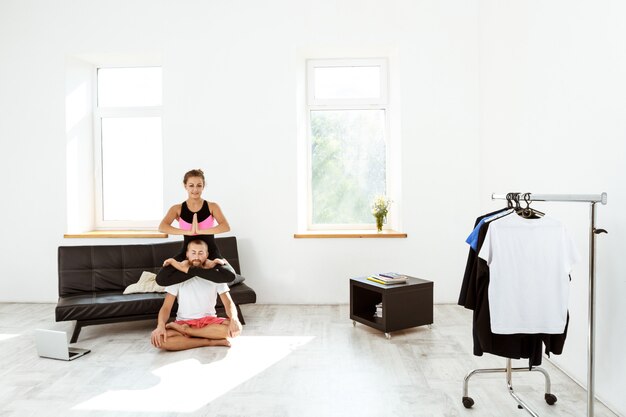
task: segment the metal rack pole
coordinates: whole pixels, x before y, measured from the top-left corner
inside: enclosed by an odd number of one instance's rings
[[[595,207],[595,203],[590,203],[590,216],[591,228],[589,238],[589,290],[588,313],[588,320],[589,324],[588,333],[588,356],[587,360],[588,364],[587,383],[587,417],[593,417],[594,415],[595,370],[594,354],[595,350],[595,234],[596,236],[595,221],[596,216]]]
[[[607,205],[607,192],[599,194],[529,194],[529,200],[534,201],[586,202],[590,204],[590,224],[589,247],[589,290],[588,313],[588,346],[587,369],[587,417],[594,417],[594,375],[595,327],[595,235],[601,233],[606,233],[606,230],[595,228],[595,219],[596,215],[595,208],[597,202]],[[506,194],[497,194],[493,193],[491,199],[506,199]]]
[[[529,200],[534,201],[546,201],[569,202],[578,202],[597,203],[599,202],[606,206],[607,202],[607,193],[605,192],[599,194],[539,194],[529,193]],[[506,194],[497,194],[493,193],[491,199],[506,200]]]

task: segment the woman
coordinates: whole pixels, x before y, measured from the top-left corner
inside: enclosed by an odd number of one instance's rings
[[[190,268],[187,273],[173,267],[169,259],[164,262],[164,266],[158,274],[156,279],[158,284],[162,286],[177,284],[195,276],[219,283],[225,283],[233,281],[236,277],[234,270],[221,255],[215,241],[214,235],[230,231],[230,227],[218,204],[206,201],[202,197],[205,181],[203,171],[195,168],[184,175],[183,183],[188,195],[187,200],[171,207],[159,225],[160,232],[176,235],[183,235],[184,239],[183,246],[180,253],[172,259],[180,262],[185,261],[188,242],[199,239],[207,243],[208,249],[208,257],[207,262],[214,261],[218,265],[211,269],[199,268]],[[176,219],[179,227],[171,226]]]

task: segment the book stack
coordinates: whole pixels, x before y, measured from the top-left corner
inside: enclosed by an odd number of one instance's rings
[[[381,302],[376,305],[376,309],[374,315],[374,317],[382,318],[383,317],[382,302]]]
[[[407,276],[400,274],[392,272],[382,273],[376,275],[372,275],[367,277],[368,280],[382,284],[402,284],[407,282]]]

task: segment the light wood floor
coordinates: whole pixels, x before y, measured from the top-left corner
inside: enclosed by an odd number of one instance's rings
[[[92,349],[92,353],[69,363],[37,357],[33,336],[33,329],[44,328],[71,331],[71,323],[54,323],[54,304],[0,304],[0,417],[59,416],[242,416],[281,417],[370,416],[375,417],[404,416],[526,416],[509,395],[503,374],[477,375],[470,381],[470,395],[476,402],[472,409],[465,409],[461,402],[463,377],[472,368],[503,367],[505,360],[494,356],[474,357],[471,353],[471,313],[455,305],[435,306],[435,323],[432,328],[424,327],[393,333],[390,341],[379,332],[360,324],[353,328],[347,305],[331,306],[243,305],[247,324],[241,337],[234,340],[231,348],[203,348],[181,352],[161,352],[149,345],[149,335],[155,322],[149,321],[85,327],[76,346]],[[544,366],[552,377],[552,392],[559,398],[555,406],[548,406],[543,399],[544,382],[541,373],[514,373],[514,389],[542,416],[586,416],[586,395],[583,389],[544,359]],[[596,416],[616,416],[597,401]],[[516,361],[514,366],[525,366],[523,361]]]

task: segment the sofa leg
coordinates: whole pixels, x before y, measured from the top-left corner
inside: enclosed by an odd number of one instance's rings
[[[76,321],[75,327],[71,338],[70,343],[74,343],[77,341],[82,328],[82,324],[80,321]]]
[[[246,324],[242,313],[239,305],[236,305],[237,313],[238,313],[239,321],[240,321],[242,325],[244,325]]]

